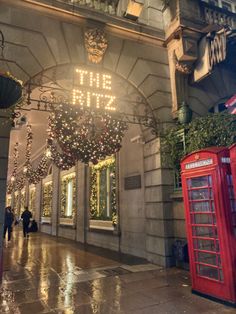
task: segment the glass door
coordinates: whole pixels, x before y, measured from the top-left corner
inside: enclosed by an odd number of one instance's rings
[[[212,180],[212,175],[206,175],[188,179],[187,178],[188,199],[189,203],[191,232],[192,233],[193,251],[193,259],[195,271],[197,276],[210,279],[215,281],[222,282],[224,278],[223,277],[221,258],[221,253],[218,234],[214,199],[213,195]]]

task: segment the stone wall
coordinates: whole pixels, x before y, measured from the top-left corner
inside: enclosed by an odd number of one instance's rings
[[[60,226],[59,224],[58,229],[58,231],[56,235],[59,235],[57,236],[65,238],[69,239],[74,240],[76,239],[76,232],[75,228],[68,226]]]
[[[53,168],[53,186],[54,190],[53,199],[52,226],[43,224],[40,231],[75,239],[81,242],[108,248],[146,258],[150,261],[166,266],[171,265],[171,245],[174,237],[173,232],[171,202],[169,195],[172,189],[172,180],[169,170],[163,165],[160,150],[160,141],[143,127],[130,127],[123,144],[119,159],[119,188],[120,232],[113,234],[97,232],[90,230],[88,225],[89,213],[88,199],[89,195],[88,168],[82,164],[77,164],[77,197],[76,230],[60,227],[58,223],[59,207],[58,199],[59,191],[59,173],[57,169]],[[22,73],[21,69],[16,69],[16,76],[26,81],[31,77],[47,73],[51,74],[52,78],[60,73],[60,66],[75,64],[85,67],[90,65],[84,45],[84,33],[87,28],[101,26],[92,20],[84,21],[76,17],[45,9],[35,11],[32,6],[21,8],[16,5],[9,5],[4,1],[0,6],[0,26],[8,41],[18,47],[18,54],[9,44],[7,52],[27,71]],[[154,115],[159,123],[160,128],[163,123],[168,123],[172,121],[171,110],[170,76],[167,50],[163,45],[163,41],[158,37],[142,35],[142,27],[138,33],[114,27],[110,25],[105,29],[109,44],[101,65],[97,65],[97,69],[107,71],[121,82],[121,96],[128,99],[125,107],[127,111],[132,113],[138,108],[142,114],[146,109]],[[148,14],[142,18],[147,19],[152,26],[162,27],[162,21],[159,2],[149,0],[145,4]],[[124,178],[133,175],[141,175],[141,188],[133,190],[124,190]],[[37,185],[37,218],[41,217],[41,185]],[[140,134],[141,143],[131,143],[130,139]],[[67,75],[66,71],[61,71],[61,78]]]
[[[173,179],[170,170],[166,169],[163,164],[160,147],[160,139],[156,139],[146,144],[145,143],[144,152],[145,189],[145,199],[146,221],[146,241],[147,259],[160,265],[167,266],[167,267],[172,265],[172,246],[174,238],[173,223],[172,203],[170,198],[170,194],[173,189]]]
[[[173,208],[174,231],[174,235],[175,239],[182,240],[186,240],[186,233],[185,214],[184,205],[182,196],[182,192],[177,192],[179,193],[174,193],[172,194]]]

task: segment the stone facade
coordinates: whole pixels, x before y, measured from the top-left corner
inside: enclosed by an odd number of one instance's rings
[[[7,57],[15,60],[14,75],[27,83],[33,79],[39,80],[45,77],[49,83],[55,79],[59,82],[68,82],[71,65],[86,67],[109,72],[117,84],[117,94],[128,99],[125,109],[127,113],[134,113],[141,98],[142,105],[138,108],[140,113],[147,109],[158,122],[158,135],[154,135],[148,127],[131,124],[123,140],[122,148],[117,155],[118,183],[118,207],[119,225],[115,231],[110,228],[94,228],[89,222],[89,167],[80,163],[76,163],[76,211],[72,225],[60,220],[60,170],[54,166],[51,177],[53,189],[52,204],[52,213],[50,221],[42,220],[42,181],[36,185],[36,209],[35,218],[40,224],[40,231],[53,235],[145,258],[150,261],[167,267],[173,265],[172,245],[176,239],[185,239],[185,230],[184,211],[181,193],[174,193],[172,170],[167,167],[163,158],[161,139],[160,134],[162,130],[173,123],[182,101],[186,101],[190,106],[195,116],[205,115],[209,109],[235,92],[235,78],[230,68],[219,66],[201,82],[193,82],[192,74],[199,55],[198,41],[206,35],[207,20],[203,18],[200,1],[190,0],[173,0],[169,1],[149,0],[143,1],[143,11],[135,23],[123,17],[128,1],[122,0],[118,4],[116,17],[100,12],[93,11],[93,17],[90,8],[77,6],[75,10],[71,12],[71,4],[55,1],[55,7],[43,6],[48,1],[37,1],[33,3],[22,1],[2,0],[0,4],[0,29],[6,37]],[[94,27],[104,29],[109,43],[101,63],[95,66],[89,61],[84,44],[84,35],[87,30]],[[141,187],[131,190],[125,189],[125,178],[136,175],[141,176]],[[42,139],[47,133],[45,126],[39,139],[42,148],[44,144]],[[39,117],[34,118],[34,123],[42,122]],[[3,139],[7,150],[8,137]],[[33,90],[32,95],[37,97],[37,90]],[[138,136],[141,141],[131,141]],[[224,82],[218,80],[224,75]],[[4,171],[3,178],[7,177]],[[27,195],[26,205],[29,199]]]

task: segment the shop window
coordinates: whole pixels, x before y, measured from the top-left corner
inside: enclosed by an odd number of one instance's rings
[[[70,173],[72,174],[65,175],[61,177],[61,210],[60,217],[63,218],[73,218],[75,212],[76,204],[76,182],[75,173]]]
[[[117,214],[117,202],[116,179],[116,175],[117,171],[115,158],[112,157],[105,160],[98,163],[98,164],[91,167],[90,180],[90,203],[91,219],[98,220],[104,220],[111,221],[116,226]]]
[[[45,217],[51,217],[52,207],[52,183],[51,181],[43,184],[43,193],[42,198],[43,196],[42,205],[42,216]]]
[[[35,200],[36,190],[35,186],[31,186],[33,187],[30,187],[29,192],[29,209],[31,212],[33,217],[35,217],[36,208],[36,204]]]

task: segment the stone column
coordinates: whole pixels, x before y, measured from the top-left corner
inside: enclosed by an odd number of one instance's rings
[[[168,267],[172,265],[173,261],[172,258],[172,245],[174,240],[172,210],[172,203],[169,197],[173,189],[173,178],[169,169],[165,169],[161,162],[160,143],[160,139],[155,139],[145,145],[144,150],[144,164],[145,186],[145,200],[146,222],[146,243],[147,259],[152,262],[162,266]]]
[[[0,281],[2,278],[2,273],[3,245],[3,229],[4,219],[5,209],[6,195],[7,173],[8,165],[9,143],[11,125],[8,114],[4,110],[0,110],[0,141],[1,145],[0,154]]]
[[[78,194],[77,203],[77,220],[76,224],[77,228],[76,241],[83,243],[87,243],[86,238],[88,226],[88,206],[89,194],[88,189],[89,191],[88,176],[89,168],[88,166],[78,162],[78,166],[76,175],[77,181],[78,179],[77,186],[77,196]]]
[[[60,180],[60,171],[53,163],[52,174],[52,189],[53,193],[52,200],[52,204],[51,223],[51,228],[52,226],[51,233],[52,235],[56,236],[57,234],[59,219],[59,198]]]

